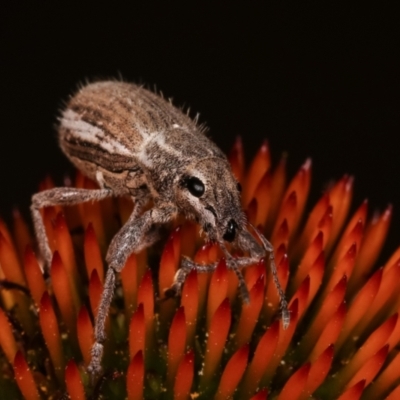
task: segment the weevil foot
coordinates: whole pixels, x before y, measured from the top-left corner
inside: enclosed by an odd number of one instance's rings
[[[290,312],[287,308],[283,308],[285,309],[282,309],[282,319],[283,329],[285,330],[289,327],[290,323]]]
[[[87,369],[91,376],[92,384],[95,380],[101,371],[101,363],[103,352],[103,345],[99,343],[95,342],[92,347],[91,352],[91,360]]]
[[[160,300],[164,301],[169,299],[174,298],[178,296],[178,290],[175,284],[174,284],[169,288],[164,290],[164,298]]]

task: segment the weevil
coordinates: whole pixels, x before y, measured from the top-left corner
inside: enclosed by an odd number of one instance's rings
[[[106,256],[108,268],[94,328],[94,342],[91,352],[91,360],[88,370],[95,375],[100,371],[105,335],[105,321],[113,295],[117,272],[121,271],[131,253],[138,252],[158,240],[161,226],[171,222],[178,214],[199,223],[207,239],[218,243],[224,254],[228,267],[237,275],[241,296],[244,302],[249,302],[249,294],[240,269],[268,256],[273,278],[280,297],[284,329],[289,325],[290,318],[284,294],[278,279],[272,246],[260,232],[252,226],[262,245],[249,233],[247,221],[241,207],[240,186],[232,173],[226,156],[205,134],[202,127],[170,102],[154,93],[134,84],[115,81],[100,81],[83,86],[71,97],[61,115],[58,130],[59,143],[62,150],[76,168],[99,185],[99,189],[55,188],[33,195],[31,209],[39,249],[47,267],[51,265],[52,255],[40,212],[40,208],[57,205],[71,205],[83,202],[96,201],[112,196],[130,196],[134,202],[132,214],[111,241]],[[194,268],[200,273],[213,271],[217,264],[203,265],[197,264],[184,257],[169,293],[179,294],[186,276]],[[225,242],[247,254],[239,258],[234,258],[227,249]],[[153,206],[144,212],[144,207],[151,201]]]

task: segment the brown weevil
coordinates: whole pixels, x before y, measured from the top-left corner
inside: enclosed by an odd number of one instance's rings
[[[103,349],[105,321],[113,295],[117,271],[121,271],[129,255],[149,246],[159,239],[159,228],[173,220],[178,214],[197,221],[203,229],[207,239],[218,243],[224,254],[228,266],[238,277],[241,296],[244,302],[249,302],[249,295],[240,269],[268,255],[274,281],[280,297],[284,329],[289,325],[290,318],[285,297],[278,280],[272,246],[259,231],[253,228],[262,245],[248,231],[246,218],[241,208],[240,187],[232,173],[226,157],[220,149],[206,137],[202,128],[185,114],[160,96],[134,84],[115,81],[102,81],[83,86],[69,101],[61,116],[58,132],[61,149],[75,166],[86,176],[98,183],[99,189],[54,188],[33,195],[31,208],[39,249],[47,267],[51,264],[52,256],[40,211],[44,207],[58,205],[71,205],[83,202],[100,200],[107,197],[128,195],[134,200],[134,209],[127,222],[114,237],[108,249],[106,257],[108,268],[94,329],[95,342],[92,348],[89,370],[94,375],[100,371]],[[216,268],[216,264],[200,265],[184,257],[169,292],[179,294],[186,275],[194,268],[199,272],[210,272]],[[228,252],[225,242],[245,252],[247,256],[235,258]],[[144,207],[151,200],[153,207],[144,211]]]

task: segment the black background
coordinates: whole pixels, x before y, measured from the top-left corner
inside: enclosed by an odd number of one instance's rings
[[[122,75],[127,80],[154,85],[177,104],[190,106],[210,128],[210,135],[224,151],[228,151],[236,135],[243,135],[248,160],[255,153],[264,138],[268,139],[276,161],[282,152],[287,151],[290,177],[309,155],[313,161],[313,187],[310,201],[315,202],[330,179],[337,179],[346,173],[355,175],[354,210],[364,198],[370,199],[370,209],[384,209],[389,202],[394,204],[394,219],[385,251],[387,257],[400,243],[400,197],[399,36],[399,14],[385,2],[360,8],[355,5],[315,5],[301,0],[294,6],[279,2],[236,4],[188,5],[166,2],[148,2],[127,7],[116,1],[104,5],[54,2],[46,5],[34,2],[1,6],[0,19],[0,215],[7,220],[14,206],[19,206],[27,216],[30,197],[46,174],[51,174],[59,185],[71,167],[58,148],[54,126],[58,110],[79,82],[89,79]]]

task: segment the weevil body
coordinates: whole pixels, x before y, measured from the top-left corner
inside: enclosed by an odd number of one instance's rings
[[[105,320],[112,297],[115,283],[115,274],[123,268],[129,255],[149,246],[158,239],[158,228],[171,221],[180,214],[199,223],[208,239],[218,242],[224,252],[228,265],[238,276],[241,294],[244,301],[249,301],[248,293],[240,268],[255,263],[262,257],[269,255],[274,280],[281,299],[284,328],[290,323],[287,304],[277,278],[272,246],[257,230],[256,232],[264,246],[259,244],[249,232],[240,202],[240,188],[230,169],[227,159],[218,147],[206,137],[199,126],[186,115],[163,98],[139,86],[123,82],[105,81],[90,84],[81,88],[70,100],[62,114],[59,126],[59,140],[62,150],[75,166],[86,176],[98,182],[100,188],[96,190],[65,188],[56,188],[33,195],[31,210],[40,250],[46,263],[50,266],[52,255],[39,209],[43,207],[55,205],[70,205],[87,201],[99,200],[111,196],[130,195],[134,202],[134,209],[128,221],[114,237],[109,247],[106,258],[109,267],[95,325],[95,343],[92,349],[92,360],[89,368],[94,374],[100,370],[103,345],[105,338],[104,328]],[[200,272],[211,272],[217,265],[198,265],[187,259],[183,259],[170,292],[178,295],[186,276],[191,269],[195,268]],[[225,241],[248,253],[244,258],[233,258],[225,247]],[[151,199],[154,205],[151,209],[143,212],[143,208]]]

